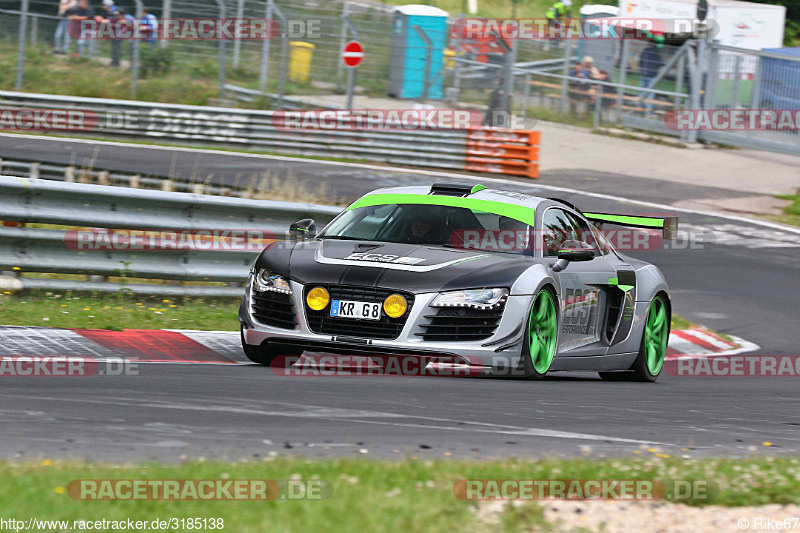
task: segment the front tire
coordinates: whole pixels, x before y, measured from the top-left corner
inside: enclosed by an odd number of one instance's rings
[[[557,307],[554,294],[549,288],[543,288],[535,296],[528,319],[527,328],[525,332],[521,357],[523,376],[528,379],[539,380],[543,379],[550,368],[557,349],[558,323]]]
[[[253,362],[265,366],[270,366],[273,360],[281,353],[273,348],[271,349],[261,345],[251,345],[246,343],[243,332],[245,327],[241,326],[240,329],[240,336],[243,350],[246,357]]]
[[[601,379],[608,381],[624,381],[655,382],[663,369],[669,334],[670,319],[667,305],[662,295],[658,295],[651,301],[648,311],[639,353],[630,370],[625,372],[599,372]]]

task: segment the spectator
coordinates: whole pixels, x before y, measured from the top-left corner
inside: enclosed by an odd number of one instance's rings
[[[650,88],[654,79],[663,65],[663,63],[659,49],[663,46],[664,37],[660,35],[656,35],[653,39],[654,42],[650,43],[641,53],[639,61],[639,66],[641,81],[642,88]],[[653,112],[653,104],[649,101],[656,97],[653,92],[645,94],[645,109],[649,112]]]
[[[79,0],[78,5],[68,9],[65,13],[71,24],[77,24],[79,29],[80,21],[93,19],[93,12],[88,0]],[[83,55],[86,41],[86,37],[83,31],[79,30],[79,36],[77,42],[77,53],[74,57],[79,57]]]
[[[55,33],[54,39],[55,41],[55,48],[54,53],[59,54],[67,54],[71,41],[67,29],[69,22],[66,12],[77,4],[76,0],[59,0],[58,14],[59,20]]]
[[[602,79],[602,75],[600,70],[594,65],[594,61],[592,57],[587,55],[582,58],[581,64],[583,72],[587,75],[585,77],[596,80]]]
[[[132,31],[134,20],[131,16],[126,13],[124,9],[120,8],[116,10],[115,15],[111,22],[113,25],[115,36],[122,34],[124,30]],[[111,47],[111,66],[116,67],[120,66],[122,44],[121,39],[117,38],[112,40]]]
[[[142,10],[143,18],[140,23],[140,29],[144,31],[147,36],[146,40],[147,44],[154,46],[155,44],[158,32],[158,20],[156,16],[149,12],[149,9],[145,8]]]

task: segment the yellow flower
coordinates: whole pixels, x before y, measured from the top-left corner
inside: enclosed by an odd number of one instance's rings
[[[764,446],[773,446],[773,443],[769,442],[770,441],[766,441],[761,444]]]
[[[86,311],[90,311],[92,309],[88,307],[83,309]]]
[[[46,459],[41,461],[41,466],[52,466],[53,463],[52,460]]]
[[[12,270],[17,271],[21,270],[20,267],[16,267],[16,266],[12,268]]]
[[[163,299],[162,302],[163,303],[168,303],[171,301],[167,299]]]
[[[178,306],[173,304],[168,307],[172,308],[176,308]]]
[[[54,492],[58,494],[64,494],[66,491],[64,487],[62,486],[58,486],[54,488]]]

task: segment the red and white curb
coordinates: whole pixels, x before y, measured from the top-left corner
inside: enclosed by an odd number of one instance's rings
[[[65,329],[18,326],[2,326],[0,330],[0,357],[41,357],[64,356],[89,357],[99,360],[112,360],[127,359],[145,363],[234,364],[249,364],[242,351],[238,332],[221,331],[167,330],[125,330],[121,331],[80,329]],[[757,350],[759,346],[737,337],[731,337],[727,340],[704,328],[694,327],[687,330],[671,330],[666,359],[709,357],[737,354]]]
[[[697,326],[693,326],[686,330],[671,330],[665,359],[676,359],[726,356],[759,350],[758,345],[735,336],[730,336],[726,339],[707,329]]]

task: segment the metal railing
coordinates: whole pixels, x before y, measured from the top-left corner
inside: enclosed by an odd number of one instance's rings
[[[81,274],[93,277],[86,281],[24,277],[4,277],[0,285],[27,289],[87,290],[112,292],[123,290],[151,294],[198,294],[212,296],[237,296],[257,253],[252,247],[178,247],[165,243],[149,246],[92,247],[75,245],[76,229],[85,227],[113,230],[139,230],[145,232],[195,232],[202,230],[223,232],[256,232],[260,239],[283,239],[290,223],[303,218],[313,218],[322,226],[340,212],[340,208],[321,205],[207,196],[203,195],[112,187],[97,185],[0,176],[0,219],[6,223],[66,226],[68,229],[45,229],[37,227],[0,227],[0,270],[11,272],[28,272],[58,274]],[[201,282],[228,282],[236,286],[191,287],[154,283],[131,283],[137,279]],[[125,283],[109,282],[95,277],[125,278]]]
[[[145,139],[158,139],[185,144],[222,145],[296,155],[330,157],[440,168],[466,170],[474,162],[470,152],[469,141],[474,129],[419,130],[365,130],[346,127],[339,129],[295,129],[285,126],[281,112],[164,104],[149,102],[73,97],[0,91],[0,104],[6,108],[43,109],[78,109],[96,114],[97,126],[73,133]],[[504,164],[505,158],[487,158],[485,164]],[[536,159],[520,158],[521,163],[536,165]],[[486,172],[501,172],[487,166]],[[536,173],[526,173],[530,177],[536,177]]]

